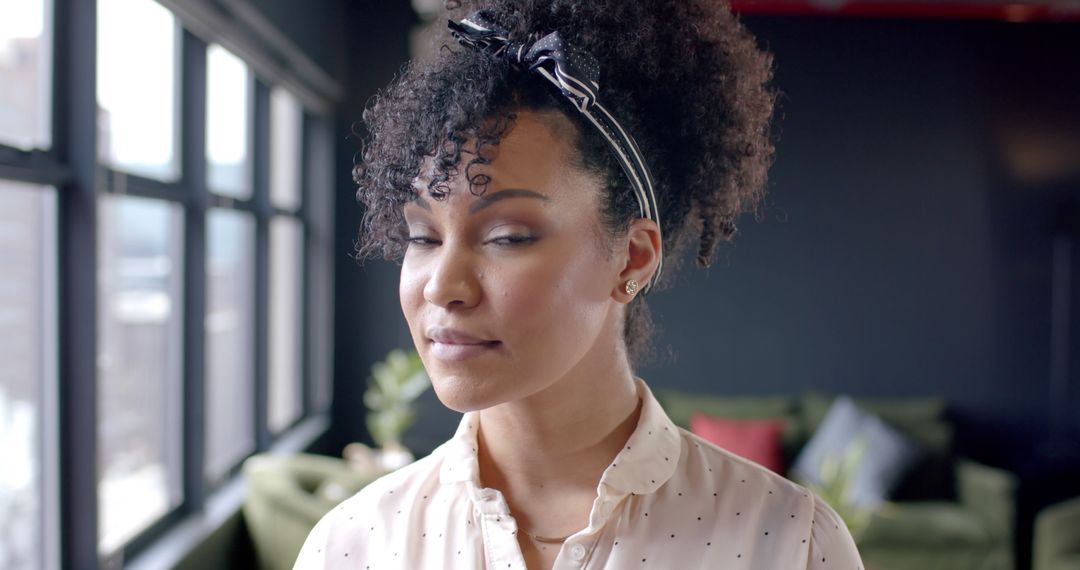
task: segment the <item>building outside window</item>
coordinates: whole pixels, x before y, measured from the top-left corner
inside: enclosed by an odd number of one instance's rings
[[[312,210],[305,197],[313,184],[329,196],[332,175],[310,175],[307,164],[332,165],[332,141],[326,118],[309,109],[295,76],[289,89],[257,45],[224,46],[231,37],[202,37],[186,27],[192,12],[174,13],[172,0],[102,0],[54,5],[52,0],[0,0],[0,336],[0,445],[6,456],[0,472],[0,570],[107,566],[139,553],[188,517],[197,515],[222,485],[235,478],[245,457],[273,447],[280,436],[328,407],[330,390],[329,366],[305,360],[305,338],[331,339],[329,301],[310,298],[308,278],[324,286],[332,281],[325,258],[332,232],[310,232]],[[76,327],[66,313],[64,295],[89,283],[96,292],[91,327]],[[84,149],[98,158],[97,169],[77,169],[71,159]],[[65,253],[63,243],[86,243],[85,264]],[[76,481],[94,481],[96,501],[84,502]],[[80,400],[72,377],[91,383],[93,398]],[[77,84],[92,67],[95,89],[53,88]],[[60,366],[78,354],[94,364],[74,370]],[[61,455],[60,450],[92,449],[91,461]],[[97,536],[84,542],[65,533],[88,528]],[[329,219],[330,198],[322,197],[322,220]],[[67,50],[81,36],[94,45]],[[55,22],[64,22],[64,33],[54,38]],[[69,429],[68,425],[94,425],[92,430]],[[73,114],[56,121],[52,110]],[[97,131],[78,129],[91,120]]]

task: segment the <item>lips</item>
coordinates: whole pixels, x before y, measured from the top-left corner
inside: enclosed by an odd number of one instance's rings
[[[431,348],[433,354],[436,358],[449,361],[460,361],[470,359],[487,353],[499,346],[502,342],[484,338],[456,329],[444,327],[431,327],[426,332],[428,339],[432,341]]]
[[[444,344],[465,345],[481,345],[499,341],[478,337],[457,329],[435,326],[437,327],[430,327],[427,331],[427,336],[430,340]]]

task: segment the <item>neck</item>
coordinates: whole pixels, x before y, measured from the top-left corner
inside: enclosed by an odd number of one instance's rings
[[[500,489],[509,496],[527,494],[533,496],[564,493],[594,494],[601,475],[617,454],[636,427],[640,408],[634,378],[623,355],[621,368],[605,363],[576,370],[551,386],[526,398],[493,407],[480,412],[479,459],[482,484]]]

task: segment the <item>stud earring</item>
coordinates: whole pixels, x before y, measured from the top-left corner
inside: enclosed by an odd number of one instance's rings
[[[637,281],[633,279],[629,279],[625,284],[624,290],[627,294],[632,296],[636,294],[640,287]]]

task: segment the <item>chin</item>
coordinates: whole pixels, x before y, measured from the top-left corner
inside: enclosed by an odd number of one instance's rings
[[[504,402],[498,395],[498,390],[487,381],[467,376],[444,374],[437,377],[433,375],[431,379],[433,388],[438,398],[443,405],[452,410],[461,413],[483,410]]]
[[[506,378],[505,374],[491,369],[490,363],[486,366],[478,366],[474,360],[463,363],[445,362],[422,350],[421,356],[436,396],[445,407],[460,413],[482,410],[504,402],[510,386],[500,378]]]
[[[527,390],[522,389],[529,384],[517,375],[502,373],[468,373],[434,370],[429,373],[435,393],[444,406],[460,413],[484,410],[501,404],[519,399],[527,395]]]

